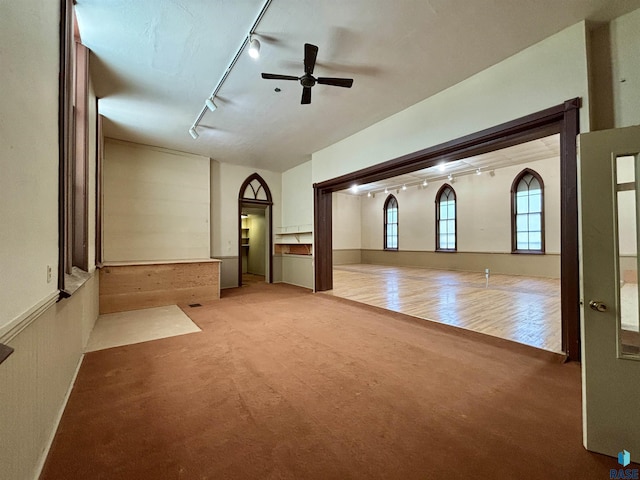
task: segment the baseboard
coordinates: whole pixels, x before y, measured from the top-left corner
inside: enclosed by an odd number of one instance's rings
[[[34,480],[38,480],[42,474],[47,459],[58,429],[76,380],[84,358],[84,352],[80,358],[64,398],[63,402],[54,422],[54,427],[37,464]]]

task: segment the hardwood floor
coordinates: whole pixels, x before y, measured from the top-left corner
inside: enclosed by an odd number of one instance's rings
[[[439,322],[507,339],[554,352],[561,352],[560,279],[503,275],[491,275],[487,287],[484,273],[450,271],[416,268],[358,264],[337,266],[333,268],[334,289],[326,293],[433,321]]]

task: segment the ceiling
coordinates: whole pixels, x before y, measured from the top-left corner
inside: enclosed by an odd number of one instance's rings
[[[76,9],[82,42],[94,52],[90,69],[101,112],[105,117],[105,136],[208,156],[219,161],[282,172],[310,159],[312,153],[351,135],[450,86],[585,18],[597,21],[607,21],[640,6],[639,0],[348,0],[274,0],[255,30],[262,46],[258,61],[243,52],[217,95],[218,110],[204,114],[196,141],[187,133],[257,18],[265,0],[77,0]],[[302,75],[303,43],[308,42],[320,47],[314,76],[353,77],[355,85],[350,89],[319,85],[314,86],[312,105],[300,105],[301,87],[297,82],[260,79],[260,72]]]
[[[550,136],[523,143],[510,147],[441,164],[368,184],[354,186],[340,192],[345,194],[358,195],[376,194],[383,193],[387,189],[389,194],[401,190],[403,186],[423,188],[425,179],[428,184],[447,179],[450,174],[454,182],[460,176],[481,174],[492,174],[494,170],[514,165],[526,164],[547,159],[560,157],[560,137],[558,133]]]

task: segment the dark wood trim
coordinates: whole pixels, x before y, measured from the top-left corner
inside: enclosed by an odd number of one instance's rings
[[[59,51],[60,66],[59,81],[58,122],[59,156],[58,177],[58,273],[58,290],[62,292],[65,287],[65,274],[70,268],[70,261],[68,253],[69,237],[68,222],[69,214],[67,198],[69,197],[69,158],[71,154],[71,143],[70,139],[72,108],[71,96],[72,90],[72,81],[71,48],[73,43],[72,36],[73,8],[71,0],[60,0],[60,6]]]
[[[384,250],[389,251],[399,251],[399,204],[397,199],[393,194],[389,194],[383,205],[383,242]],[[396,222],[397,232],[397,245],[394,249],[387,246],[387,229],[388,225],[387,220],[387,211],[389,204],[392,198],[395,202],[397,213],[398,221]]]
[[[408,173],[440,163],[461,159],[559,133],[561,138],[561,267],[563,342],[562,347],[570,360],[580,360],[578,235],[577,198],[577,180],[576,139],[579,132],[579,111],[582,99],[574,98],[561,104],[482,131],[412,153],[363,169],[328,180],[314,184],[314,239],[315,291],[322,291],[332,289],[331,198],[331,193],[347,188],[354,184],[364,184]]]
[[[457,222],[458,217],[457,210],[457,195],[454,188],[445,182],[438,190],[435,197],[435,223],[436,221],[435,230],[435,252],[457,252],[457,244],[458,246],[457,235],[458,231]],[[452,191],[454,198],[454,210],[455,248],[453,249],[440,248],[439,244],[440,224],[440,198],[442,194],[447,188]]]
[[[332,192],[329,190],[323,190],[314,186],[314,292],[331,290],[333,288],[332,239]]]
[[[238,197],[238,283],[238,287],[242,287],[242,221],[241,217],[243,205],[250,206],[263,206],[269,210],[268,223],[268,233],[269,253],[268,257],[269,269],[268,283],[273,283],[273,204],[272,195],[266,181],[257,173],[252,173],[241,185]],[[260,200],[256,198],[248,198],[243,197],[246,188],[250,185],[253,180],[257,180],[265,192],[267,200]],[[259,187],[257,191],[251,187],[256,197],[260,189]]]
[[[525,168],[515,177],[512,183],[510,192],[511,202],[511,253],[518,254],[544,254],[546,250],[545,239],[546,235],[545,214],[545,203],[544,182],[541,176],[535,171],[529,168]],[[541,250],[519,250],[517,247],[516,209],[516,196],[517,188],[520,182],[526,174],[530,174],[539,181],[541,189]]]
[[[561,145],[561,313],[563,325],[563,339],[562,346],[569,359],[577,361],[581,361],[580,326],[580,280],[578,247],[579,243],[578,237],[577,150],[577,137],[580,132],[579,121],[579,115],[580,99],[574,99],[564,103],[565,108],[561,121],[560,141]]]
[[[101,265],[103,261],[102,243],[103,227],[102,223],[103,201],[103,156],[104,152],[103,135],[103,116],[99,114],[98,106],[99,104],[98,98],[96,98],[96,160],[96,196],[95,200],[96,204],[96,231],[95,246],[96,264]]]
[[[1,364],[14,352],[13,348],[7,345],[3,344],[0,343],[0,364]]]
[[[565,111],[565,105],[563,104],[472,134],[412,153],[363,169],[315,184],[314,187],[331,192],[342,190],[351,187],[354,183],[363,184],[386,179],[436,165],[442,162],[447,162],[466,158],[472,155],[477,155],[504,148],[558,133],[560,129],[557,123],[562,121]],[[579,102],[579,98],[568,102]]]
[[[88,193],[89,173],[88,163],[89,151],[89,142],[88,133],[89,129],[88,114],[89,66],[89,51],[82,43],[75,42],[75,88],[74,129],[73,136],[75,144],[72,173],[73,177],[73,190],[72,194],[73,212],[72,219],[73,223],[72,230],[72,264],[88,272],[88,221],[89,199]]]

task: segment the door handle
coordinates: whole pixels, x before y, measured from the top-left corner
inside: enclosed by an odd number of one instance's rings
[[[600,301],[597,301],[593,300],[589,302],[589,306],[592,310],[600,312],[606,312],[608,308],[607,305]]]

